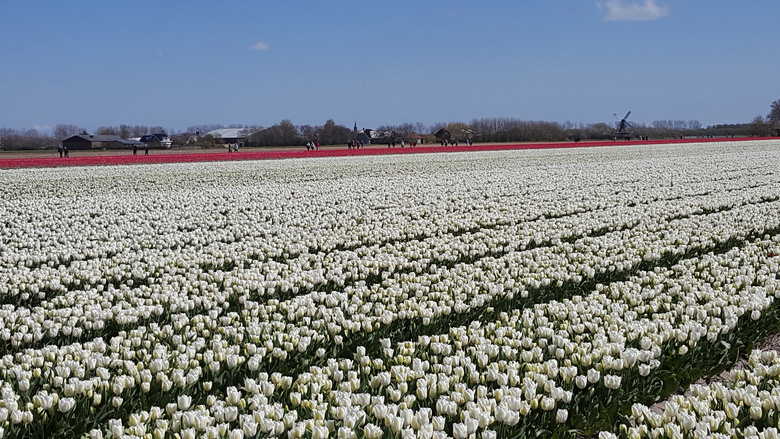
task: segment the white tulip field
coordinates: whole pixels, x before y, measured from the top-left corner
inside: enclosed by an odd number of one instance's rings
[[[780,331],[780,140],[508,151],[492,151],[209,163],[154,164],[1,170],[0,188],[0,438],[453,438],[568,437],[632,438],[777,437],[780,414],[780,354],[753,348],[769,335]],[[730,370],[730,380],[708,384],[699,380]],[[668,402],[658,411],[649,408],[662,399]]]

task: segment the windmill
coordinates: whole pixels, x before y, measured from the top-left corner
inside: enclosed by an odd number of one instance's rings
[[[620,121],[616,125],[616,130],[611,133],[614,138],[622,137],[626,140],[630,140],[630,138],[634,133],[628,130],[629,127],[634,127],[627,120],[632,111],[628,111],[625,116],[621,119],[615,112],[614,116]]]

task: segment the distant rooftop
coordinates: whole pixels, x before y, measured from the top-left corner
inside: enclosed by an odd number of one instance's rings
[[[130,145],[138,143],[137,141],[130,139],[124,139],[118,136],[114,135],[101,135],[97,134],[93,135],[85,134],[78,135],[74,135],[64,140],[69,140],[79,138],[93,142],[117,142],[125,144]]]
[[[218,129],[208,132],[207,135],[211,135],[216,138],[237,138],[246,137],[245,128],[224,128],[222,129]]]

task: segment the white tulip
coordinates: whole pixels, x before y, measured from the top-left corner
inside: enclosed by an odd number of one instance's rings
[[[66,413],[72,410],[75,406],[76,402],[74,398],[70,398],[66,397],[67,398],[60,398],[58,402],[58,410],[62,413]]]
[[[615,389],[619,389],[621,385],[621,377],[616,375],[605,375],[604,380],[604,384],[607,388],[615,390]]]
[[[381,428],[371,423],[369,423],[364,426],[364,436],[368,439],[378,439],[383,436],[383,432]]]
[[[242,428],[245,435],[245,436],[252,437],[257,433],[258,425],[258,423],[253,420],[248,420],[243,422]]]
[[[177,400],[177,406],[179,410],[184,411],[188,410],[190,406],[192,401],[192,397],[188,395],[180,395]]]
[[[464,439],[468,437],[467,428],[465,424],[461,423],[456,423],[454,424],[453,425],[453,437],[456,439]]]

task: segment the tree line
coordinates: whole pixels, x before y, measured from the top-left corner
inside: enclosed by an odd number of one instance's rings
[[[475,142],[535,142],[581,140],[606,140],[615,138],[616,127],[607,123],[579,124],[542,121],[530,121],[513,118],[480,118],[467,122],[438,123],[428,126],[418,122],[378,126],[375,131],[391,134],[392,138],[408,141],[414,136],[422,136],[424,143],[432,143],[436,141],[433,134],[443,128],[448,130],[453,139],[462,141],[469,140]],[[112,135],[127,139],[140,137],[148,134],[167,133],[175,145],[191,145],[203,147],[216,147],[221,140],[205,134],[211,131],[222,128],[239,128],[247,146],[257,147],[303,145],[309,142],[316,142],[322,145],[334,145],[345,144],[355,137],[354,129],[335,123],[332,119],[319,126],[297,125],[286,119],[269,127],[232,125],[226,126],[217,124],[192,126],[183,131],[168,131],[160,126],[129,125],[105,126],[98,128],[95,134]],[[780,99],[770,103],[770,114],[756,116],[751,122],[739,124],[723,124],[704,127],[698,120],[656,120],[649,124],[632,124],[629,130],[634,138],[661,139],[691,137],[760,137],[780,135]],[[20,130],[0,128],[0,148],[12,150],[35,149],[56,149],[62,140],[74,135],[88,133],[85,129],[76,125],[61,124],[44,133],[34,129]]]
[[[780,100],[775,100],[770,106],[770,112],[766,117],[758,115],[750,122],[751,130],[761,136],[769,136],[771,135],[780,136]]]

